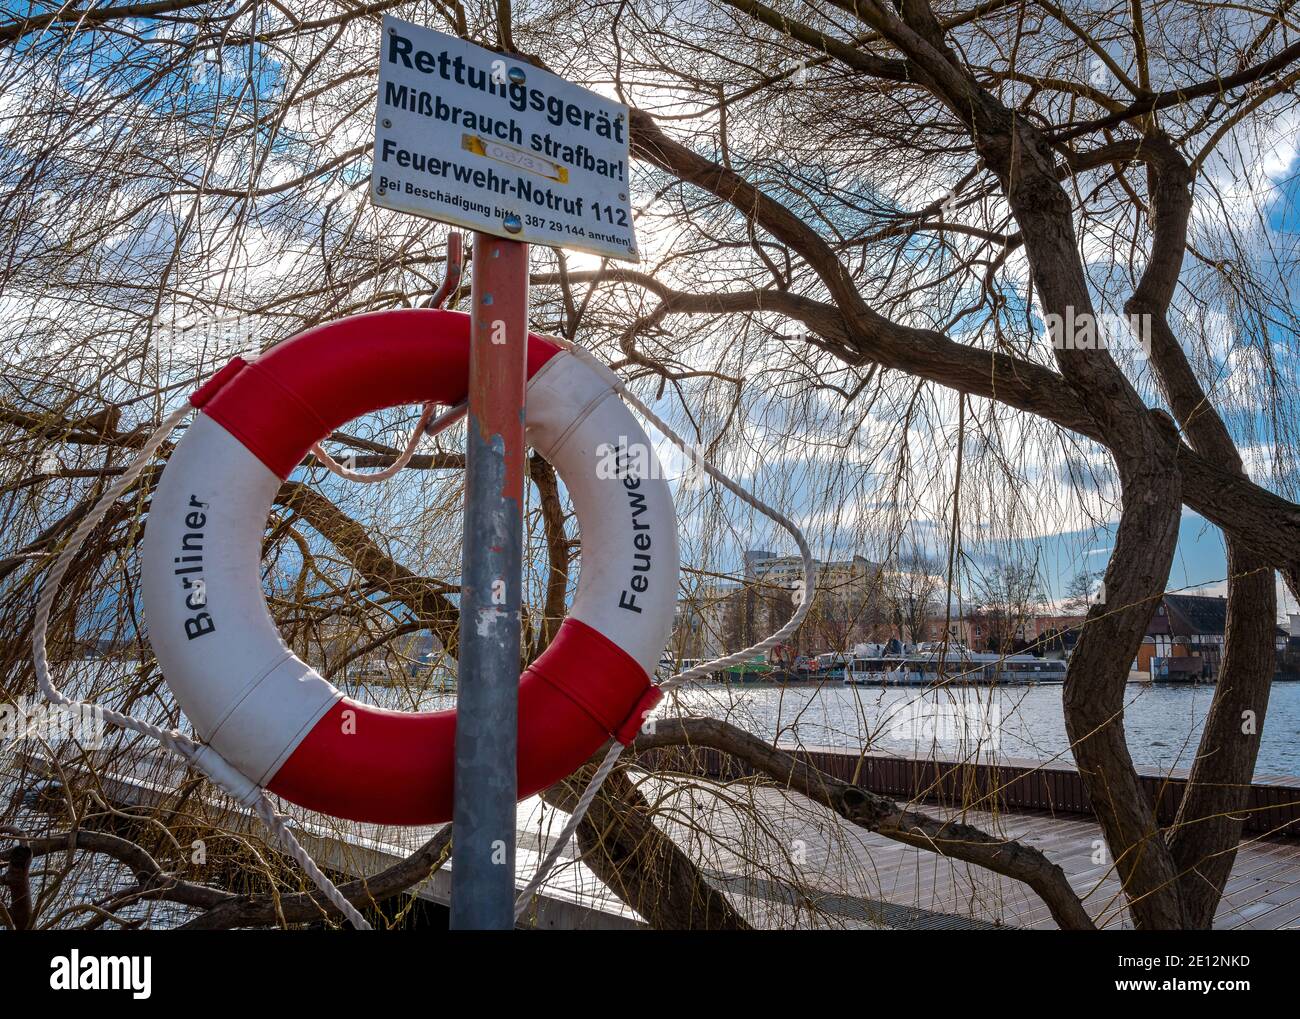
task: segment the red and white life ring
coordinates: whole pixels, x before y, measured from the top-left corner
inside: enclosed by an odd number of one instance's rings
[[[200,412],[172,453],[152,500],[143,545],[143,599],[150,638],[165,679],[198,735],[247,779],[307,808],[353,820],[397,824],[431,824],[451,818],[455,711],[405,714],[351,700],[295,655],[283,642],[266,605],[260,574],[261,545],[274,494],[315,443],[352,418],[398,404],[460,402],[468,390],[469,318],[436,310],[401,310],[352,317],[307,331],[280,344],[249,364],[237,358],[190,397]],[[678,553],[673,499],[656,471],[612,472],[600,461],[620,446],[650,450],[649,439],[598,368],[545,338],[528,337],[527,440],[556,467],[572,499],[582,536],[581,576],[571,611],[550,646],[523,674],[519,694],[518,794],[526,797],[574,771],[611,735],[628,743],[660,695],[649,680],[670,631],[677,587]]]

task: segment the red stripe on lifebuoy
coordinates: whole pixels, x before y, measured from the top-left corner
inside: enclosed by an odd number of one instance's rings
[[[455,712],[407,713],[384,710],[344,698],[319,721],[269,783],[270,790],[304,807],[342,818],[394,825],[436,824],[451,819],[454,764]],[[633,733],[640,720],[629,716],[654,698],[648,678],[639,665],[606,637],[576,619],[566,619],[546,652],[524,672],[519,689],[518,794],[522,799],[573,773],[615,732]]]
[[[454,404],[464,399],[467,393],[470,321],[466,314],[428,309],[405,309],[354,316],[312,329],[279,344],[248,365],[236,359],[193,395],[192,402],[225,428],[277,475],[285,479],[315,443],[348,421],[386,407],[427,402]],[[527,373],[529,378],[561,348],[542,337],[530,334],[527,353]]]

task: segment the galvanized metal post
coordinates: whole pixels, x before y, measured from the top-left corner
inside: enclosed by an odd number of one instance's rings
[[[517,726],[522,570],[522,507],[524,476],[524,403],[527,335],[528,245],[476,232],[473,245],[471,350],[470,354],[456,746],[455,751],[451,924],[455,929],[509,929],[513,927],[517,774]]]

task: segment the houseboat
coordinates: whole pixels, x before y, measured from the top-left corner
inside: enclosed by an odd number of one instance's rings
[[[934,650],[856,655],[847,663],[844,684],[880,686],[886,685],[931,686],[943,682],[1022,685],[1063,684],[1068,664],[1062,660],[1041,658],[1023,654],[1002,655],[949,649],[945,652]]]

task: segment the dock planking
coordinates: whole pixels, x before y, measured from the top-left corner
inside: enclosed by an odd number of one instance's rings
[[[658,810],[657,823],[695,861],[749,923],[760,928],[888,929],[892,927],[1052,929],[1055,925],[1045,906],[1025,885],[972,865],[898,843],[854,826],[797,793],[745,779],[727,782],[694,776],[661,777],[634,772]],[[1104,841],[1099,827],[1086,816],[1035,811],[977,811],[930,805],[922,807],[933,816],[964,822],[1035,847],[1060,866],[1100,928],[1114,929],[1132,926],[1112,863],[1097,861]],[[1300,839],[1255,836],[1242,841],[1214,925],[1223,929],[1282,929],[1300,926]],[[436,830],[353,824],[284,806],[300,838],[323,867],[348,876],[372,875],[414,851]],[[644,922],[585,866],[569,846],[523,924],[544,929],[629,929]],[[568,816],[532,797],[517,806],[517,884],[521,889],[561,830]],[[144,807],[169,798],[172,777],[150,769],[112,776],[103,788],[121,803]],[[455,859],[413,891],[423,899],[447,905]],[[257,823],[231,810],[231,825]]]

